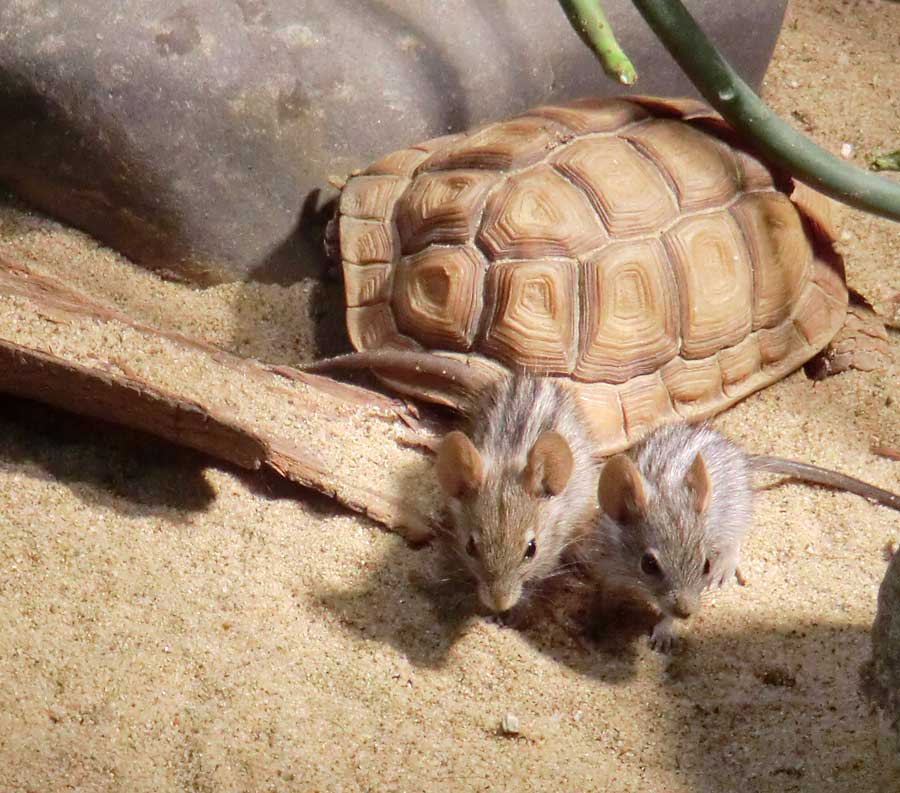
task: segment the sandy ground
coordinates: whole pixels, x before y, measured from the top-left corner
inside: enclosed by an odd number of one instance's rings
[[[898,515],[851,496],[791,485],[761,490],[744,568],[751,585],[718,593],[692,624],[684,650],[667,663],[640,641],[624,649],[595,649],[553,625],[523,633],[450,612],[421,582],[434,551],[409,549],[399,538],[273,477],[244,474],[171,446],[11,399],[0,399],[0,791],[257,791],[582,790],[686,792],[880,791],[867,708],[857,694],[858,667],[865,658],[886,543],[900,539]],[[7,203],[0,212],[0,249],[41,259],[42,267],[144,320],[269,360],[294,360],[340,323],[314,330],[328,303],[313,281],[291,287],[230,285],[199,292],[159,281],[76,233]],[[764,90],[770,103],[834,152],[849,142],[854,162],[898,145],[900,4],[799,0],[793,3]],[[801,372],[746,400],[716,424],[754,451],[769,451],[840,468],[890,488],[900,488],[900,466],[868,452],[874,439],[900,447],[900,370],[847,374],[813,385]],[[850,283],[881,307],[900,286],[900,237],[889,223],[847,212],[843,238]],[[506,712],[519,718],[520,735],[504,738],[497,727]]]

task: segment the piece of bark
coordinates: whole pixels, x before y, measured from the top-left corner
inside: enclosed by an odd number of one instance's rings
[[[403,443],[404,434],[425,429],[401,402],[367,390],[285,367],[268,367],[174,333],[164,332],[138,323],[16,263],[0,258],[0,390],[145,431],[253,470],[265,465],[294,481],[328,495],[416,542],[428,539],[436,489],[427,458]]]
[[[885,321],[886,325],[894,329],[900,330],[900,292],[897,292],[887,300],[887,313]]]
[[[897,461],[900,461],[900,450],[883,445],[874,445],[871,450],[873,454],[889,459]]]

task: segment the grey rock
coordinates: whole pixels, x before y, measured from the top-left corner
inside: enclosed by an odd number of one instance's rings
[[[295,280],[320,248],[325,205],[336,193],[327,183],[390,151],[438,134],[457,131],[552,100],[624,91],[609,79],[573,32],[556,0],[279,0],[0,0],[0,181],[35,206],[86,231],[148,267],[204,282],[249,278]],[[761,80],[781,24],[785,1],[695,0],[687,4],[743,76],[756,87]],[[690,94],[694,91],[627,0],[605,0],[606,10],[639,72],[639,93]]]
[[[872,657],[863,670],[863,689],[873,706],[878,736],[877,743],[886,780],[891,785],[885,789],[895,790],[900,789],[900,552],[894,554],[879,590],[877,615],[872,629]]]

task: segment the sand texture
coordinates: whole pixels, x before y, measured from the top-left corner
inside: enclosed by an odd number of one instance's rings
[[[242,471],[155,439],[11,398],[0,400],[0,791],[193,791],[629,791],[677,793],[881,792],[873,722],[858,687],[889,542],[900,540],[899,514],[848,495],[760,478],[754,529],[744,549],[747,586],[718,592],[691,623],[683,650],[668,661],[650,651],[645,640],[596,646],[553,620],[521,632],[469,615],[427,581],[435,549],[412,549],[400,538],[272,474]],[[0,251],[149,325],[273,362],[296,362],[343,345],[336,284],[307,280],[290,287],[237,284],[199,290],[161,281],[84,237],[7,199],[0,209]],[[854,163],[900,145],[900,5],[895,2],[793,1],[764,91],[774,108],[836,154],[848,143]],[[714,423],[749,449],[799,458],[843,470],[890,489],[900,489],[900,463],[870,453],[873,443],[900,449],[900,369],[894,364],[812,383],[801,371],[735,406]],[[894,224],[845,210],[841,238],[850,284],[886,313],[900,288],[900,233]],[[334,452],[372,468],[373,480],[390,475],[391,457],[377,458],[361,437]],[[113,334],[101,341],[113,359],[130,341]],[[506,713],[518,718],[519,734],[503,736],[498,727]],[[3,304],[0,322],[34,322]],[[900,361],[900,334],[890,331],[889,348]]]

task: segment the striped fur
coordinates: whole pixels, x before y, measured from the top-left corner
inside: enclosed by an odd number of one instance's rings
[[[702,591],[712,585],[722,585],[734,577],[739,561],[740,543],[752,520],[752,494],[747,457],[739,448],[708,427],[677,424],[658,429],[629,453],[641,474],[646,505],[639,518],[628,525],[621,525],[605,514],[601,516],[595,537],[597,570],[607,588],[636,594],[658,608],[670,622],[679,603],[698,603]],[[711,484],[708,506],[702,513],[695,508],[692,492],[684,480],[698,453],[702,456]],[[660,575],[647,575],[641,568],[642,557],[652,551],[659,563]],[[709,574],[703,573],[707,558],[710,562]]]
[[[453,541],[457,555],[478,583],[479,597],[488,608],[501,612],[515,605],[532,584],[560,572],[567,552],[582,539],[596,515],[596,466],[591,454],[591,442],[574,398],[566,387],[554,380],[517,374],[504,377],[483,392],[479,403],[472,411],[467,430],[484,463],[484,481],[478,490],[461,498],[450,498],[448,504],[454,527]],[[574,469],[563,491],[557,496],[535,497],[522,488],[522,475],[529,453],[539,436],[549,429],[564,437],[573,455]],[[533,558],[526,558],[526,551],[531,540],[537,544]]]

